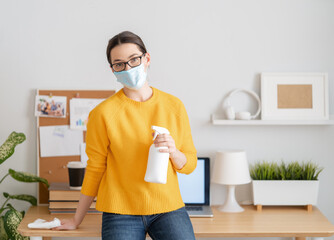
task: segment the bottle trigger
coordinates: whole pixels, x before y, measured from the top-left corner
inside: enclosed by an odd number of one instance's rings
[[[153,141],[154,141],[159,133],[158,133],[156,130],[154,134]]]

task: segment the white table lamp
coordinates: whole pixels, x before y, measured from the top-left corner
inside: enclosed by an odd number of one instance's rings
[[[220,184],[227,185],[227,193],[225,201],[223,205],[219,209],[220,211],[225,212],[241,212],[245,210],[238,204],[235,198],[235,186],[251,182],[251,178],[249,172],[248,164],[245,151],[239,150],[233,150],[231,151],[221,151],[216,153],[216,157],[214,165],[213,174],[211,181],[214,183]]]

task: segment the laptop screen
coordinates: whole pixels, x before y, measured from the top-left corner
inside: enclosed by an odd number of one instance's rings
[[[182,198],[184,203],[188,205],[194,204],[195,205],[209,205],[210,199],[209,201],[210,191],[209,192],[210,184],[210,167],[209,158],[202,158],[198,157],[197,166],[195,170],[189,175],[183,174],[178,173],[178,180]]]

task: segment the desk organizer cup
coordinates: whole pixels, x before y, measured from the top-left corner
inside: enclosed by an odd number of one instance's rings
[[[85,166],[82,162],[74,161],[70,161],[72,162],[68,162],[67,167],[68,167],[69,179],[69,183],[70,189],[75,190],[80,190],[83,182],[85,171]]]

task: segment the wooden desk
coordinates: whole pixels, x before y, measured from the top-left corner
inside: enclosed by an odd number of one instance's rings
[[[312,212],[308,212],[304,207],[264,207],[261,212],[257,212],[255,206],[243,206],[246,210],[241,213],[222,213],[218,211],[216,207],[213,207],[214,218],[191,218],[196,237],[295,237],[299,240],[309,237],[326,237],[334,235],[334,227],[318,209],[314,207]],[[45,239],[50,239],[49,237],[101,237],[101,215],[87,215],[78,229],[69,231],[58,231],[29,229],[26,224],[35,221],[38,217],[49,221],[56,217],[61,219],[71,217],[71,215],[58,214],[50,215],[46,206],[40,206],[36,207],[31,207],[20,224],[18,230],[23,236],[48,237]],[[32,238],[33,240],[42,238]]]

